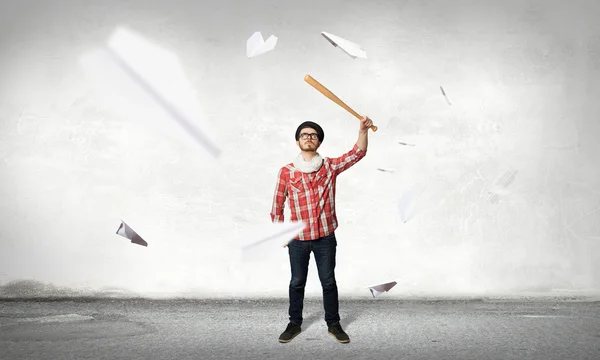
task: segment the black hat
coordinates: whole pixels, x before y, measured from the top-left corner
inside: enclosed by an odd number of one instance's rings
[[[310,128],[314,129],[317,133],[317,137],[318,137],[320,143],[322,143],[324,138],[324,132],[322,128],[317,124],[311,121],[305,121],[298,127],[296,131],[295,136],[296,141],[298,141],[300,136],[300,131],[305,128]]]

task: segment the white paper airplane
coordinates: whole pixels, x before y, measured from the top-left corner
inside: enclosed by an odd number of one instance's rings
[[[445,92],[442,86],[440,86],[440,89],[448,104],[448,105],[452,105]]]
[[[338,47],[354,59],[358,57],[366,59],[366,53],[362,50],[360,45],[357,44],[350,41],[329,33],[325,32],[321,32],[321,35],[331,43],[334,47]]]
[[[144,240],[130,227],[122,220],[121,219],[121,224],[118,229],[116,233],[117,234],[131,240],[131,243],[139,244],[140,245],[148,247],[148,243]]]
[[[252,248],[264,243],[269,242],[280,243],[282,246],[286,245],[303,230],[307,227],[307,222],[285,222],[283,223],[271,223],[264,225],[259,225],[256,230],[251,233],[255,234],[250,237],[254,239],[249,244],[244,245],[242,249],[245,250]]]
[[[265,53],[274,49],[276,45],[278,38],[272,34],[265,42],[260,31],[256,31],[247,41],[247,57],[251,58],[261,54]]]
[[[488,195],[487,200],[493,203],[498,203],[499,197],[506,196],[510,194],[508,187],[513,183],[518,172],[517,170],[511,170],[506,172],[498,179],[494,183],[488,191]]]
[[[387,292],[394,287],[397,283],[398,282],[394,281],[392,282],[370,286],[369,289],[371,292],[374,298],[381,294],[385,292]]]
[[[406,222],[416,215],[416,199],[414,195],[414,191],[408,189],[401,197],[398,202],[398,209],[401,221]]]
[[[85,55],[81,59],[85,72],[103,92],[111,95],[123,108],[123,112],[133,106],[135,110],[126,115],[140,122],[145,126],[158,127],[166,130],[165,133],[172,135],[170,126],[165,126],[163,117],[169,117],[179,125],[179,130],[183,130],[186,139],[201,145],[216,159],[221,153],[214,136],[210,133],[208,125],[203,121],[198,97],[185,75],[180,63],[175,55],[137,34],[123,28],[117,28],[108,41],[107,47]],[[152,107],[160,109],[151,111],[147,109]]]
[[[392,173],[396,170],[391,169],[381,168],[377,168],[378,171],[384,172],[388,172]]]
[[[269,257],[269,255],[281,252],[282,248],[288,245],[307,225],[305,222],[289,222],[285,223],[270,223],[253,226],[253,229],[244,234],[244,238],[249,239],[242,247],[242,260],[246,260],[253,261],[257,260],[261,261]]]
[[[423,196],[428,188],[431,180],[429,180],[425,183],[417,183],[406,190],[405,190],[398,201],[398,209],[401,220],[405,223],[409,220],[413,218],[416,214],[425,210],[425,204],[426,202]]]

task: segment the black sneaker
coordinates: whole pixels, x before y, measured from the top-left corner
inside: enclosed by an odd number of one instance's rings
[[[349,337],[344,331],[339,323],[337,323],[328,327],[328,333],[334,337],[338,342],[343,343],[349,343],[350,341]]]
[[[291,323],[290,322],[287,326],[286,330],[281,334],[279,338],[279,342],[284,343],[290,342],[293,338],[301,332],[301,326]]]

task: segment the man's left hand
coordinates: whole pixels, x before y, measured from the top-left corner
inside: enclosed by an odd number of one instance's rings
[[[360,121],[360,130],[363,131],[367,130],[373,125],[373,121],[369,118],[366,116],[362,116],[362,118]]]

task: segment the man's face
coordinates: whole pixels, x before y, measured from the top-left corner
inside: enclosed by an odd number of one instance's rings
[[[298,145],[302,151],[316,151],[320,145],[319,139],[318,139],[316,130],[309,128],[305,128],[300,131],[300,136],[297,142]]]

